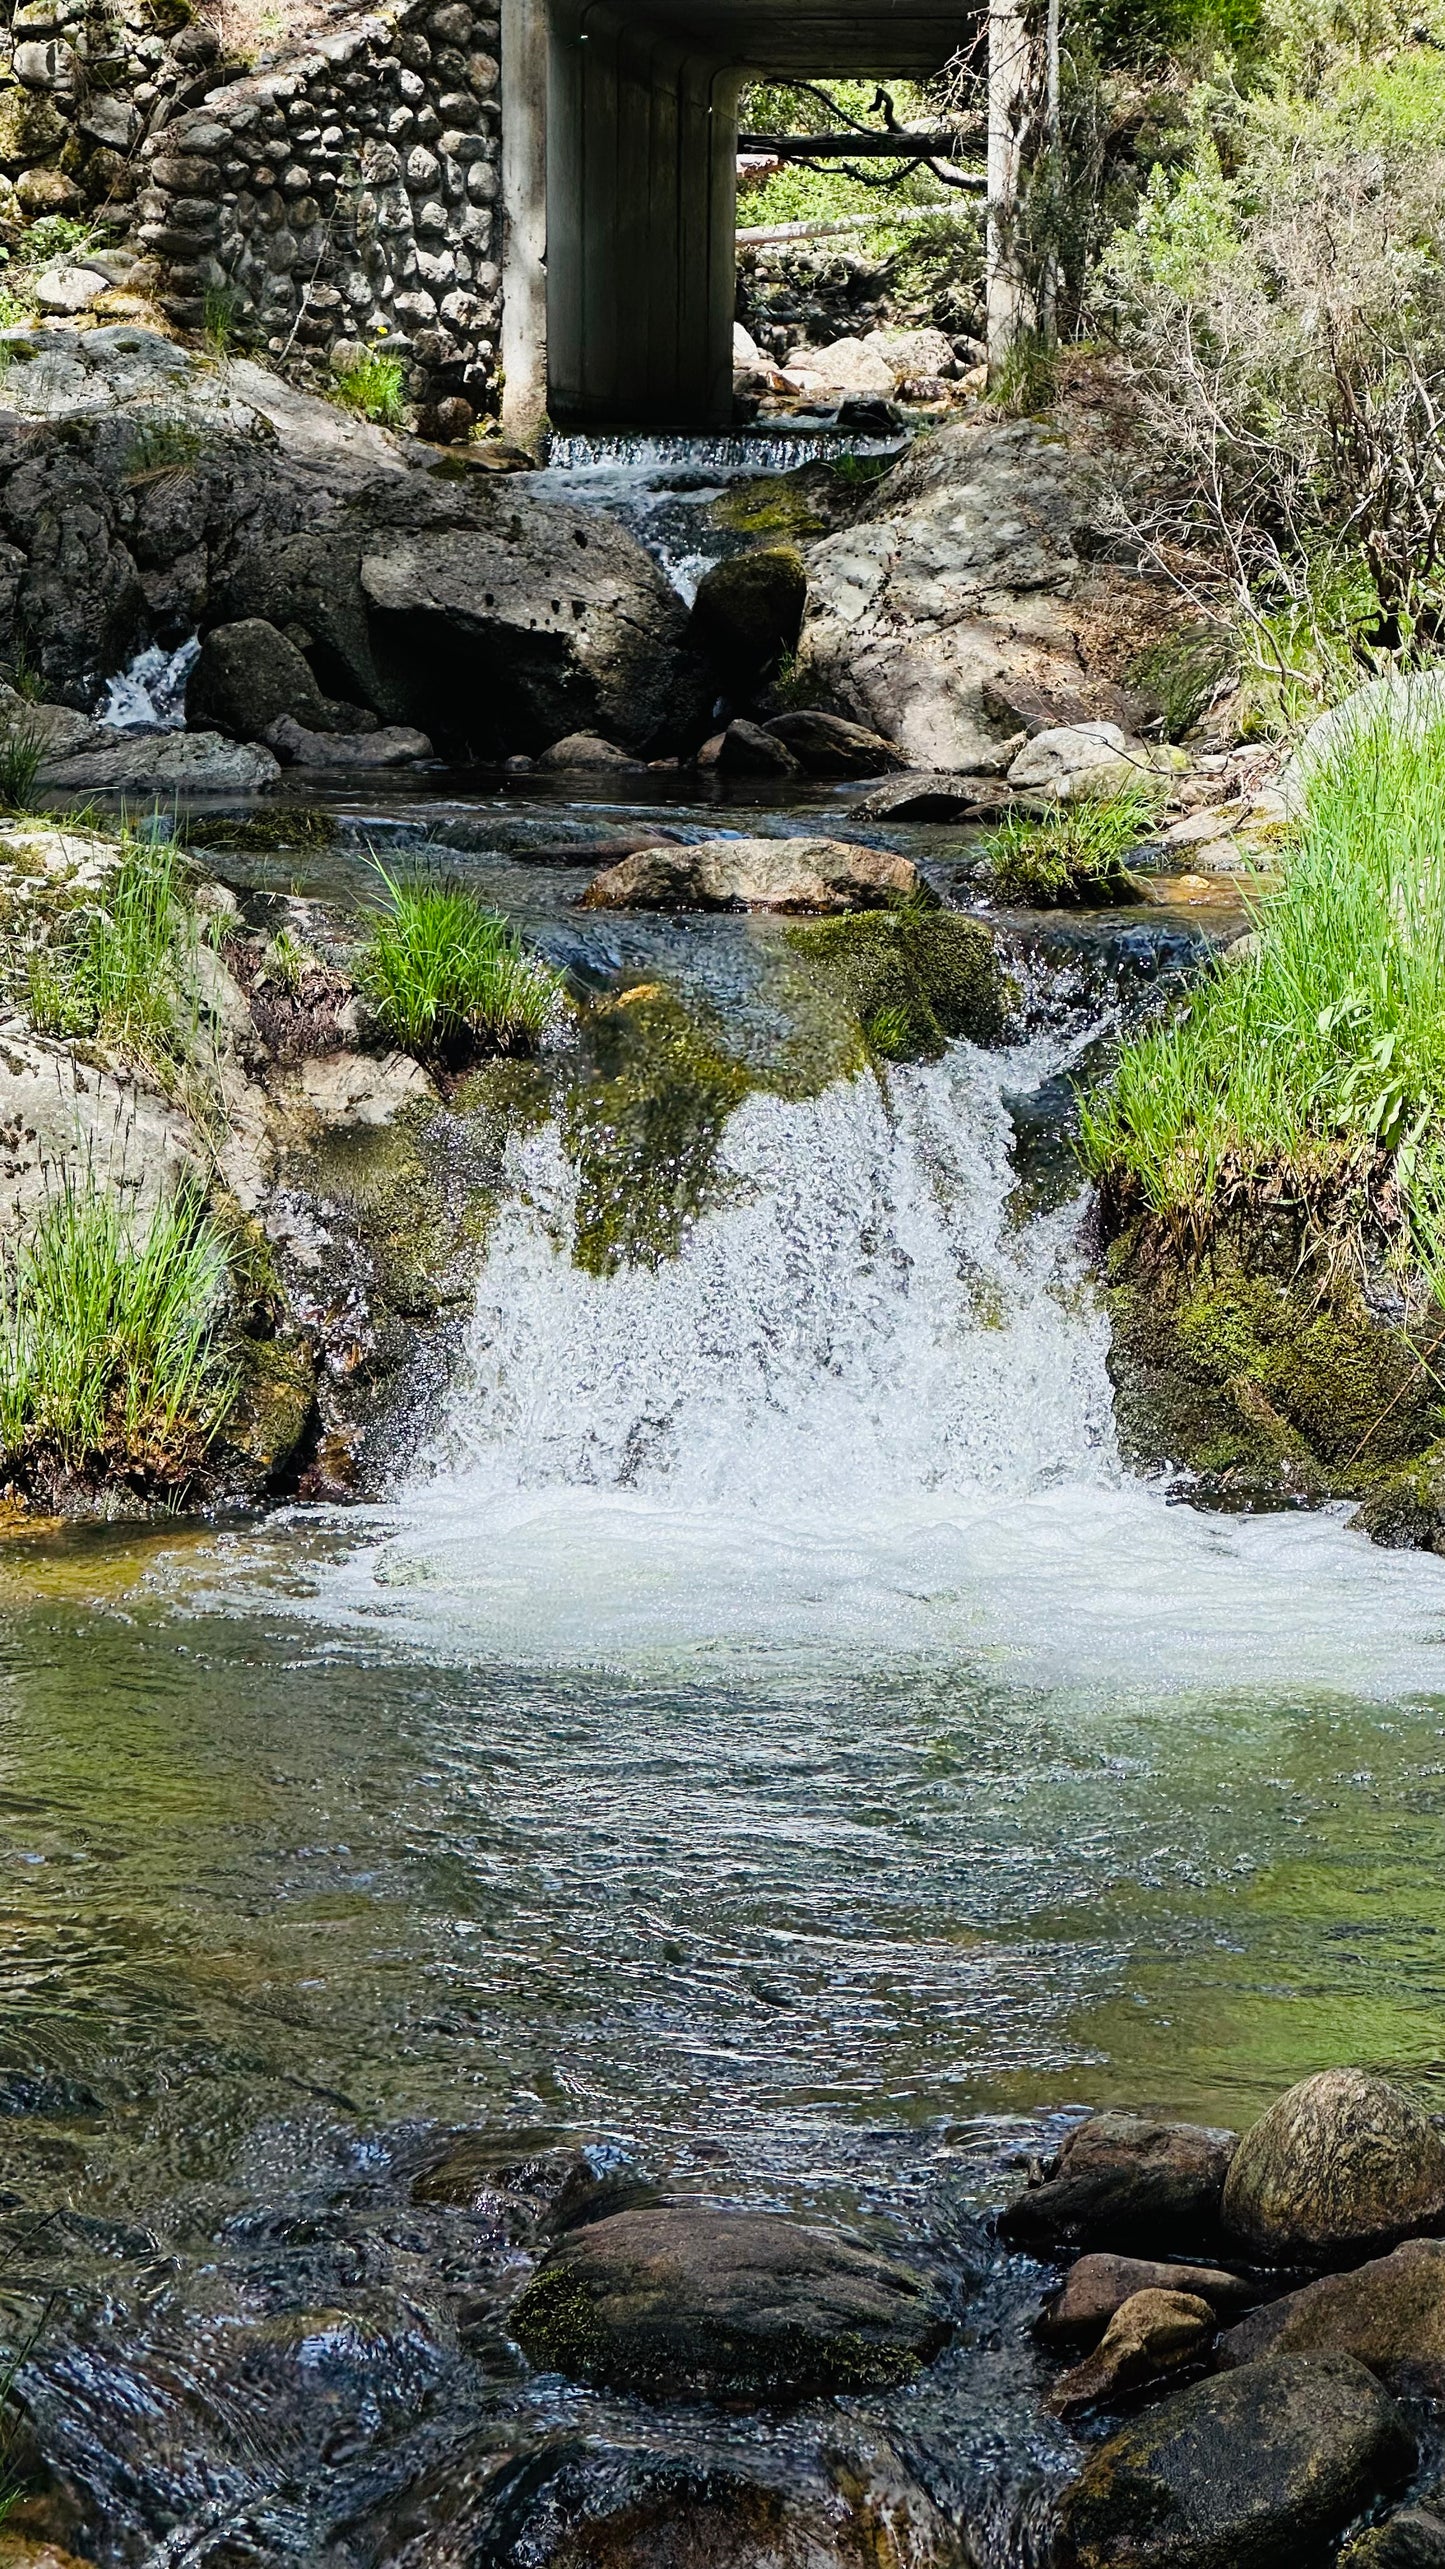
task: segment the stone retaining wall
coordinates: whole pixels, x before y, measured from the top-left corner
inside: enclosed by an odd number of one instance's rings
[[[221,46],[212,29],[191,21],[188,8],[152,5],[152,0],[13,0],[0,17],[0,237],[41,216],[123,204],[134,193],[136,149],[146,131],[213,87]]]
[[[499,23],[486,2],[413,0],[389,21],[366,17],[253,75],[217,88],[142,145],[147,182],[139,204],[139,246],[160,265],[162,306],[178,327],[199,328],[220,309],[233,314],[240,340],[294,370],[344,368],[363,347],[380,346],[406,361],[408,396],[425,406],[464,399],[476,413],[494,406],[500,307],[498,245],[500,170]]]

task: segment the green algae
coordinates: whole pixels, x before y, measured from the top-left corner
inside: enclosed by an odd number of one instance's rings
[[[879,1058],[900,1062],[940,1059],[950,1039],[965,1038],[984,1045],[998,1044],[1005,1033],[1010,994],[991,933],[982,923],[945,910],[926,913],[869,911],[788,929],[792,949],[829,975],[855,1012],[869,1050]]]
[[[667,986],[650,983],[594,1008],[587,1029],[588,1073],[572,1085],[562,1107],[563,1140],[579,1176],[572,1255],[577,1265],[600,1276],[626,1265],[655,1265],[678,1254],[691,1223],[723,1199],[716,1166],[723,1130],[736,1104],[764,1081],[726,1048],[717,1018],[699,1006],[689,1007]]]

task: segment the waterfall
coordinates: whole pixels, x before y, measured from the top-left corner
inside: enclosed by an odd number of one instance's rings
[[[125,671],[110,678],[97,719],[106,726],[121,732],[179,731],[185,726],[184,698],[187,680],[200,652],[200,637],[192,637],[172,651],[153,643],[138,653]]]

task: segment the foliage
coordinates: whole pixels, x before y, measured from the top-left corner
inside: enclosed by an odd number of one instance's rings
[[[235,1380],[224,1350],[228,1265],[225,1242],[194,1190],[184,1189],[155,1212],[147,1229],[128,1214],[116,1192],[66,1183],[0,1267],[0,1441],[6,1474],[32,1481],[38,1471],[89,1472],[122,1470],[171,1487],[189,1477],[213,1439],[232,1397]]]
[[[337,402],[381,426],[399,426],[404,414],[405,368],[402,358],[375,349],[365,351],[338,381],[333,397]]]
[[[1411,729],[1356,725],[1334,755],[1309,776],[1305,812],[1280,886],[1257,899],[1257,949],[1207,977],[1178,1021],[1126,1045],[1109,1086],[1086,1101],[1083,1126],[1085,1154],[1095,1171],[1132,1179],[1154,1210],[1205,1224],[1219,1192],[1251,1179],[1280,1175],[1307,1188],[1322,1168],[1347,1169],[1387,1152],[1421,1252],[1437,1277],[1445,1277],[1445,1143],[1445,723]]]
[[[1154,823],[1159,807],[1159,792],[1143,779],[1115,793],[1068,803],[1040,819],[1008,818],[984,844],[985,868],[991,888],[1002,900],[1021,905],[1047,907],[1132,896],[1124,859]]]
[[[1009,417],[1031,417],[1049,409],[1057,388],[1057,361],[1055,351],[1039,333],[1021,330],[999,364],[991,366],[987,390],[987,400]]]
[[[102,902],[72,911],[45,945],[32,950],[28,959],[29,1007],[36,1031],[67,1035],[94,1034],[163,1075],[182,1058],[194,1028],[194,1010],[184,997],[187,961],[198,941],[194,912],[183,891],[180,851],[169,843],[153,844],[126,837],[117,866],[106,881]]]
[[[208,352],[219,360],[228,356],[238,337],[245,300],[234,286],[213,284],[206,288],[203,303],[203,335]]]
[[[9,814],[24,813],[32,809],[37,779],[44,755],[43,739],[32,722],[22,716],[0,740],[0,809]]]
[[[385,1028],[399,1044],[423,1057],[455,1067],[483,1052],[524,1053],[534,1049],[563,994],[562,977],[524,948],[514,928],[463,885],[428,879],[401,880],[376,865],[390,905],[371,930],[357,960],[356,976]]]
[[[132,487],[178,475],[195,463],[203,450],[205,439],[196,425],[182,419],[161,417],[145,420],[138,425],[128,447],[122,466],[122,479]]]
[[[1166,740],[1179,743],[1192,732],[1219,692],[1238,674],[1239,650],[1233,633],[1217,627],[1196,626],[1178,631],[1138,654],[1128,669],[1128,681],[1152,706]]]

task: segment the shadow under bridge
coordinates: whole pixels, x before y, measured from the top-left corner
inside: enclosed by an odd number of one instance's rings
[[[731,337],[734,306],[738,100],[745,83],[757,77],[917,76],[937,69],[962,42],[972,14],[954,0],[616,0],[503,0],[503,158],[506,417],[524,435],[546,412],[560,423],[719,427],[731,416]]]

